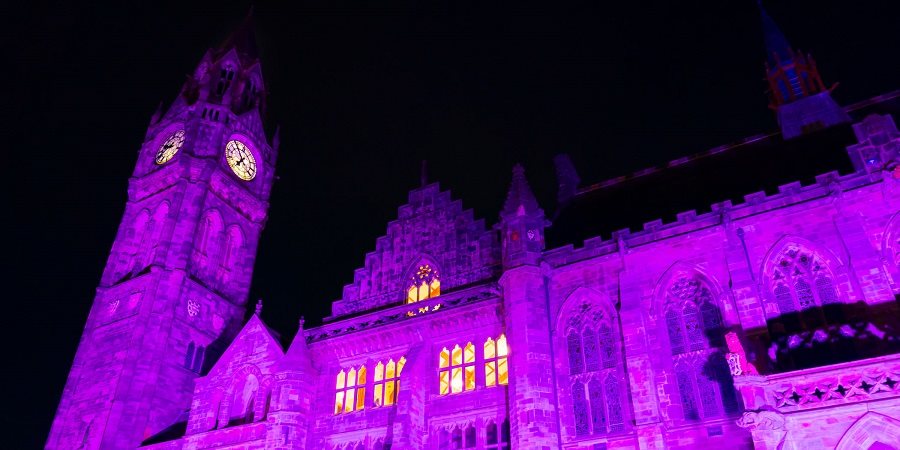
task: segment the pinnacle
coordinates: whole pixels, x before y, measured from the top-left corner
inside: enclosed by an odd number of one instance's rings
[[[501,212],[501,216],[505,217],[541,213],[540,208],[533,194],[525,176],[525,168],[520,164],[516,164],[513,168],[513,176],[504,206]]]
[[[255,37],[255,25],[253,17],[253,8],[251,7],[241,23],[223,42],[219,47],[219,51],[224,52],[234,48],[242,60],[247,61],[258,59],[258,50]]]
[[[773,67],[777,66],[779,62],[783,63],[789,61],[792,57],[793,52],[786,38],[780,29],[764,8],[761,1],[757,2],[760,13],[768,64]]]

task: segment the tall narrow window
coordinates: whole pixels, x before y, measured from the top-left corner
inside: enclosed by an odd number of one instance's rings
[[[675,361],[675,381],[681,402],[684,419],[688,421],[704,420],[722,416],[724,405],[736,404],[733,391],[723,391],[720,386],[731,383],[730,375],[704,369],[705,362],[712,360],[715,355],[725,351],[724,330],[720,312],[714,301],[712,293],[707,283],[699,275],[684,273],[672,279],[666,290],[666,323],[671,351]],[[733,414],[737,409],[724,411]]]
[[[484,351],[485,383],[487,387],[492,387],[498,385],[504,385],[508,384],[508,347],[505,335],[501,334],[499,338],[495,342],[492,338],[488,338],[484,344]]]
[[[510,429],[509,420],[505,419],[502,423],[499,430],[497,425],[492,421],[488,423],[485,432],[485,450],[509,450],[510,446]]]
[[[571,416],[577,437],[592,434],[599,435],[625,431],[625,412],[623,405],[626,401],[624,389],[609,389],[604,380],[625,378],[624,366],[619,345],[617,320],[593,304],[596,299],[585,295],[580,301],[568,300],[566,309],[561,313],[567,326],[565,344],[571,385],[572,407]]]
[[[412,277],[410,284],[407,289],[406,303],[413,303],[431,298],[440,295],[440,283],[439,276],[436,270],[432,268],[430,264],[425,264],[418,267],[418,269]]]
[[[216,92],[218,96],[222,96],[228,89],[234,77],[235,73],[234,69],[229,66],[221,67],[219,80],[216,87]]]
[[[205,355],[206,348],[202,345],[198,345],[194,354],[193,361],[191,366],[192,370],[196,373],[201,373]]]
[[[401,357],[396,363],[391,358],[386,365],[380,362],[375,366],[374,381],[374,403],[376,407],[392,405],[396,403],[397,397],[399,390],[401,372],[406,362],[405,357]]]
[[[342,369],[337,375],[336,380],[335,409],[335,414],[346,413],[364,409],[366,377],[366,369],[364,365],[357,368],[352,368],[346,372]]]
[[[769,262],[769,275],[771,282],[771,295],[781,314],[804,310],[821,306],[826,304],[839,303],[839,296],[833,281],[833,276],[824,259],[817,253],[797,244],[789,244]]]
[[[185,357],[184,367],[188,369],[193,370],[193,365],[195,349],[195,345],[193,341],[188,344],[187,351]]]
[[[442,349],[439,359],[439,369],[440,391],[441,395],[456,393],[475,389],[475,346],[469,341],[464,349],[457,345],[453,347],[452,351],[448,351],[446,347]]]

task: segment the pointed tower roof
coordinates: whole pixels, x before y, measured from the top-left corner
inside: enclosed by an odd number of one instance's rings
[[[539,205],[533,194],[525,176],[525,168],[520,164],[516,164],[513,168],[513,176],[504,206],[501,212],[501,216],[506,217],[522,215],[528,215],[541,212]]]
[[[255,24],[253,16],[253,8],[251,7],[241,23],[220,45],[217,50],[221,53],[234,49],[244,63],[258,59],[259,53],[255,36]]]
[[[783,33],[765,9],[762,4],[761,0],[758,0],[757,3],[760,13],[765,45],[766,49],[767,59],[770,66],[776,66],[779,62],[786,63],[791,59],[793,54],[791,47]]]

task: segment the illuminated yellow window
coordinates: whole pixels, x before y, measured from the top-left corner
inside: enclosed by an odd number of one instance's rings
[[[458,345],[454,346],[449,352],[445,346],[440,353],[439,366],[440,395],[443,395],[471,390],[475,389],[475,347],[470,341],[463,349]]]
[[[485,383],[490,388],[499,384],[504,385],[508,384],[508,348],[505,335],[501,334],[499,338],[495,341],[489,337],[484,344],[484,355]]]
[[[366,377],[366,369],[364,365],[357,368],[352,368],[347,372],[341,370],[336,377],[335,414],[351,412],[364,409]]]
[[[386,365],[380,362],[376,365],[374,383],[374,403],[376,407],[394,405],[396,402],[400,386],[400,376],[406,361],[405,357],[401,357],[396,363],[391,358]]]
[[[409,287],[407,289],[406,303],[413,303],[435,297],[440,294],[440,282],[438,274],[429,264],[425,264],[418,267],[418,269],[412,277]]]

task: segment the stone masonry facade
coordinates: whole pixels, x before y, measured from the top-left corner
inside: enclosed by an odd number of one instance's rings
[[[853,124],[857,143],[846,148],[855,171],[823,173],[811,184],[789,183],[774,193],[748,193],[743,202],[716,203],[708,213],[684,212],[673,222],[652,221],[641,230],[624,230],[558,248],[546,248],[545,234],[552,225],[531,191],[522,166],[514,167],[507,199],[494,226],[489,226],[434,182],[414,189],[348,284],[321,326],[301,328],[286,349],[265,322],[261,306],[244,322],[256,246],[267,215],[279,139],[263,133],[264,88],[250,30],[239,30],[222,47],[208,51],[173,106],[153,117],[129,185],[127,206],[92,308],[46,445],[50,449],[322,449],[333,450],[460,449],[612,450],[617,449],[900,449],[900,336],[895,321],[900,315],[900,137],[891,114],[871,114]]]

